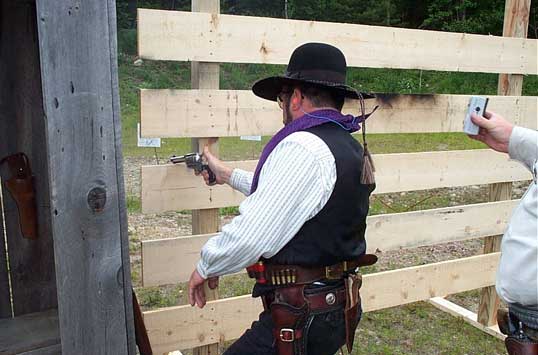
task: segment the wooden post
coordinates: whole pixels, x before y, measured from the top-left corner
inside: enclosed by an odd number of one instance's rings
[[[36,195],[38,234],[38,240],[29,240],[22,237],[19,225],[18,209],[10,193],[3,188],[3,203],[6,234],[8,245],[9,269],[13,302],[13,312],[16,316],[57,308],[57,301],[53,242],[51,225],[48,162],[45,143],[46,139],[45,131],[46,123],[44,116],[35,0],[0,2],[0,47],[0,132],[0,158],[18,152],[24,152],[28,157],[34,177],[34,188]],[[9,174],[5,165],[2,170],[5,179]]]
[[[526,38],[527,36],[531,0],[506,0],[504,21],[503,36],[510,37],[517,37]],[[478,314],[478,320],[482,325],[491,326],[497,323],[496,314],[499,307],[500,301],[494,286],[490,286],[482,289],[479,305]],[[518,96],[522,94],[523,75],[499,74],[498,95],[505,95]],[[512,199],[512,183],[501,183],[490,185],[490,201],[497,201]],[[502,236],[493,236],[485,238],[484,246],[484,253],[499,252],[501,243]]]
[[[136,354],[135,347],[125,197],[123,182],[116,37],[116,5],[114,0],[66,1],[37,1],[37,14],[40,61],[42,76],[44,115],[40,117],[45,127],[46,145],[39,147],[48,154],[51,212],[58,295],[58,308],[63,354]]]
[[[220,65],[217,63],[211,63],[191,62],[191,85],[192,89],[219,89],[219,79]],[[205,209],[203,210],[192,210],[192,234],[200,234],[213,233],[219,230],[219,209]],[[204,12],[220,14],[220,0],[192,0],[192,12]],[[219,152],[218,139],[200,139],[192,138],[192,147],[193,151],[202,151],[207,144],[212,153],[218,155]],[[218,344],[213,344],[193,349],[193,355],[215,355],[219,353]],[[204,288],[207,300],[213,300],[218,299],[218,289],[210,290],[206,281]]]

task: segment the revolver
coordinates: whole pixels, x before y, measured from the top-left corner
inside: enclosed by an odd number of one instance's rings
[[[209,185],[214,185],[216,182],[216,176],[206,163],[203,162],[202,155],[198,153],[191,153],[181,156],[175,156],[170,157],[170,162],[174,164],[185,163],[188,168],[194,169],[196,173],[200,173],[205,170],[209,173]]]

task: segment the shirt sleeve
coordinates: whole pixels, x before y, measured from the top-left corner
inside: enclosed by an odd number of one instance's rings
[[[230,179],[229,184],[233,189],[237,190],[242,193],[246,196],[249,196],[253,179],[253,173],[241,169],[235,168],[232,172]]]
[[[511,158],[521,162],[534,174],[533,170],[538,159],[538,131],[516,126],[514,126],[509,142],[509,154]]]
[[[314,216],[323,206],[334,187],[335,177],[331,184],[327,184],[319,176],[328,175],[326,171],[322,171],[321,163],[309,149],[294,141],[283,140],[273,151],[262,168],[257,191],[245,199],[239,208],[240,215],[234,218],[231,223],[223,227],[222,232],[209,240],[202,249],[197,269],[203,278],[234,273],[258,261],[260,257],[270,258],[286,245],[294,236],[306,221]],[[335,173],[334,158],[331,154],[333,168]]]

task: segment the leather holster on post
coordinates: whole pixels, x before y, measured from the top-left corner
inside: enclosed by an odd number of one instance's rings
[[[37,213],[34,187],[32,174],[28,158],[24,153],[16,153],[0,160],[0,166],[6,162],[12,176],[5,181],[5,185],[7,189],[16,203],[18,210],[20,229],[23,237],[29,239],[37,239],[38,235],[37,224]]]
[[[526,332],[526,327],[519,321],[513,318],[506,309],[499,309],[497,313],[497,317],[499,328],[503,334],[508,335],[504,342],[509,355],[538,355],[538,341],[530,337]]]

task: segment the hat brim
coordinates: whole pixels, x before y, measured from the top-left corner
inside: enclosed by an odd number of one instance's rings
[[[284,85],[294,85],[303,83],[307,83],[326,88],[332,91],[339,92],[345,96],[343,97],[354,99],[359,99],[359,96],[356,90],[349,86],[322,81],[310,80],[301,80],[293,79],[283,76],[273,76],[257,81],[252,88],[253,93],[257,96],[272,101],[276,101]],[[375,98],[375,95],[361,92],[360,93],[364,99],[370,99]]]

